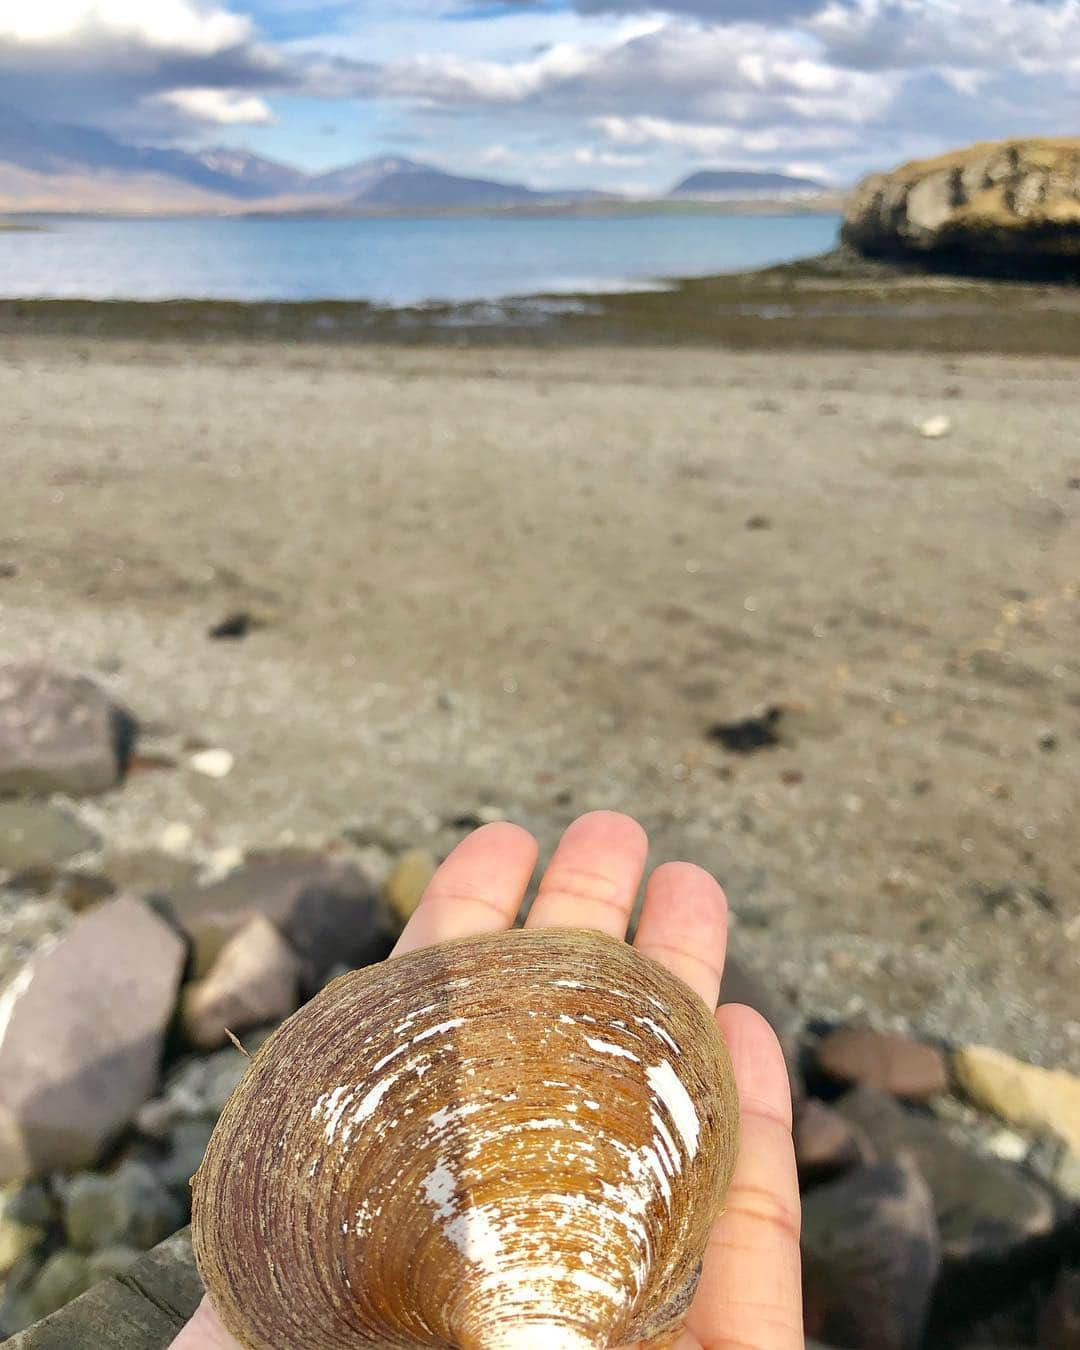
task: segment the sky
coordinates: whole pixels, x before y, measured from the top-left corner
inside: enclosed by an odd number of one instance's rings
[[[707,167],[782,170],[845,185],[866,172],[978,140],[1018,135],[1080,133],[1080,0],[513,0],[0,0],[0,103],[35,118],[87,125],[139,143],[243,147],[317,172],[372,155],[402,155],[462,173],[526,182],[536,187],[586,186],[637,192],[665,190],[688,172]]]

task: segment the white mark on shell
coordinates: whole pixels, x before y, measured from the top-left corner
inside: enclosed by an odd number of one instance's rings
[[[700,1122],[691,1097],[668,1062],[662,1060],[658,1065],[647,1067],[646,1076],[650,1088],[663,1102],[685,1145],[690,1159],[695,1158],[700,1132]]]
[[[639,1062],[638,1057],[631,1052],[620,1046],[591,1037],[586,1037],[586,1043],[597,1052],[625,1058],[634,1062]]]
[[[657,1036],[661,1039],[677,1054],[681,1053],[679,1047],[672,1037],[657,1023],[653,1020],[647,1017],[635,1017],[635,1021],[642,1025],[646,1026]]]
[[[411,1042],[414,1044],[464,1025],[465,1019],[458,1017],[428,1028],[413,1037]]]

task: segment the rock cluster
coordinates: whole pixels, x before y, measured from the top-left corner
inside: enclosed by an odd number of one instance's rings
[[[293,851],[237,856],[204,883],[183,853],[118,856],[101,876],[98,838],[78,817],[79,806],[41,800],[48,765],[73,763],[62,744],[66,725],[82,755],[91,722],[47,716],[45,734],[34,733],[32,707],[60,678],[0,675],[14,737],[0,747],[18,745],[20,796],[0,801],[0,1338],[14,1333],[20,1350],[99,1345],[105,1350],[164,1350],[199,1293],[187,1241],[174,1234],[189,1217],[190,1184],[221,1110],[264,1036],[341,969],[381,959],[419,900],[437,861],[429,853],[360,842],[352,853]],[[985,1047],[944,1047],[863,1026],[806,1029],[796,1011],[735,958],[726,969],[721,998],[755,1006],[775,1027],[785,1050],[796,1105],[795,1140],[803,1196],[806,1328],[821,1346],[906,1350],[940,1344],[1066,1346],[1077,1325],[1077,1275],[1069,1268],[1080,1226],[1080,1085],[1072,1076],[1023,1065]],[[79,683],[79,697],[96,708],[98,695]],[[33,746],[47,747],[35,766]]]
[[[892,172],[869,176],[857,187],[848,204],[842,232],[843,242],[867,256],[916,260],[958,270],[1017,276],[1080,277],[1080,137],[1017,140],[979,145],[929,160],[910,163]]]

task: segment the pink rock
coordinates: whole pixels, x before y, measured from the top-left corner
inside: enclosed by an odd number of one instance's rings
[[[136,729],[134,719],[89,679],[63,675],[35,665],[7,665],[0,668],[0,793],[42,793],[63,792],[73,796],[103,792],[116,784],[124,772]]]
[[[108,1143],[156,1089],[163,1038],[173,1009],[185,953],[183,941],[140,900],[121,898],[101,905],[79,917],[52,946],[39,949],[0,991],[0,1182],[94,1163]]]
[[[948,1089],[948,1070],[945,1056],[939,1049],[907,1037],[875,1031],[867,1028],[841,1028],[825,1037],[818,1047],[816,1057],[819,1068],[829,1077],[841,1083],[871,1087],[895,1097],[914,1102],[924,1102]]]
[[[198,1048],[209,1049],[226,1044],[228,1031],[237,1032],[284,1019],[296,1009],[299,1000],[300,962],[284,938],[266,918],[255,917],[224,945],[207,976],[184,990],[181,1010],[182,1024],[188,1040]]]
[[[837,1112],[816,1099],[808,1098],[797,1108],[793,1131],[800,1182],[805,1186],[832,1179],[858,1166],[875,1160],[874,1150],[860,1130]]]

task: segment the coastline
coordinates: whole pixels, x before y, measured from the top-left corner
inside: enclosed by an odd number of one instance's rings
[[[0,299],[0,339],[19,337],[312,343],[455,347],[663,346],[692,348],[718,346],[739,350],[857,350],[1080,357],[1080,287],[957,277],[897,264],[867,262],[838,249],[830,254],[755,271],[676,280],[659,288],[610,292],[542,294],[508,299],[389,308],[361,301],[243,302],[209,300],[127,301]]]

